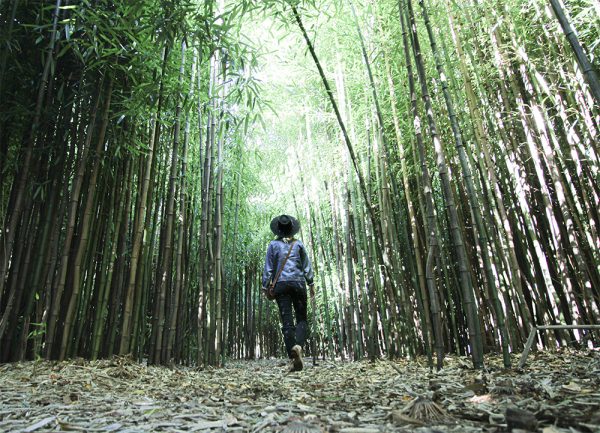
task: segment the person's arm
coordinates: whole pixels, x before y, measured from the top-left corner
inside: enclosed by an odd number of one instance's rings
[[[262,287],[265,288],[272,279],[274,270],[273,261],[274,263],[273,256],[273,245],[271,241],[268,246],[266,254],[265,263],[262,279]]]

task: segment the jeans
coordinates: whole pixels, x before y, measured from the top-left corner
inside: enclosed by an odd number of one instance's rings
[[[307,337],[307,292],[305,283],[298,281],[282,281],[275,284],[275,293],[282,323],[282,330],[285,346],[289,357],[291,358],[291,350],[294,345],[298,345],[303,346]],[[296,323],[294,325],[294,318],[292,312],[292,307],[295,313]]]

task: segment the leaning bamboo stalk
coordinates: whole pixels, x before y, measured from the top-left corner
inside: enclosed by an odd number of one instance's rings
[[[42,225],[41,229],[41,235],[38,233],[33,236],[38,237],[35,247],[37,257],[30,275],[26,278],[21,278],[30,288],[25,295],[25,299],[23,309],[23,317],[30,318],[33,308],[35,296],[40,296],[41,299],[44,296],[41,290],[36,288],[42,288],[44,285],[43,277],[52,251],[52,235],[56,230],[55,226],[52,222],[56,220],[60,197],[60,189],[56,183],[50,190],[50,196],[40,212],[44,217],[39,219],[38,224]],[[22,345],[24,351],[31,321],[27,326],[23,325],[21,336]],[[39,356],[38,344],[41,347],[41,333],[34,338],[34,356]],[[66,155],[63,155],[55,172],[62,174],[66,159]],[[0,336],[3,335],[2,326],[3,317],[0,321]],[[41,321],[33,319],[38,327],[42,328]],[[43,303],[40,298],[38,301],[38,311]],[[11,311],[7,304],[4,314]],[[25,353],[21,352],[19,360],[23,359]],[[55,183],[61,181],[55,178]]]
[[[7,61],[9,56],[7,51],[10,51],[10,46],[11,42],[10,39],[4,43],[4,49],[0,50],[0,99],[3,95],[4,81],[5,76]],[[12,35],[14,24],[17,22],[16,17],[19,0],[12,0],[12,6],[10,16],[8,20],[8,26],[4,33],[10,38]],[[0,125],[0,140],[2,140],[2,128]],[[2,184],[0,181],[0,187]]]
[[[381,228],[376,215],[374,205],[372,204],[367,191],[367,186],[361,171],[358,165],[358,160],[355,153],[354,148],[350,139],[339,109],[334,97],[332,89],[316,54],[314,47],[302,22],[299,12],[295,6],[291,6],[295,19],[302,33],[318,71],[333,109],[340,128],[356,174],[359,181],[359,187],[368,210],[370,219],[378,242],[382,242]],[[383,256],[379,248],[377,249],[379,257],[381,263],[384,263]]]
[[[354,267],[355,245],[353,221],[350,192],[348,188],[348,182],[344,183],[345,196],[344,205],[345,229],[346,235],[345,242],[346,246],[345,250],[346,268],[348,285],[347,286],[349,297],[350,337],[352,348],[354,355],[354,360],[359,360],[361,357],[362,348],[360,328],[357,322],[358,315],[358,303],[356,295],[356,277]]]
[[[503,152],[502,159],[507,175],[498,179],[504,181],[504,188],[512,192],[511,196],[515,198],[516,206],[508,207],[507,222],[518,220],[519,216],[522,220],[522,228],[532,240],[534,246],[532,259],[540,264],[533,269],[540,268],[542,277],[542,287],[538,287],[530,276],[532,272],[527,265],[519,266],[521,275],[538,292],[542,292],[544,287],[550,292],[552,283],[548,277],[546,260],[543,251],[539,247],[538,232],[532,220],[530,205],[526,199],[526,186],[523,181],[526,176],[525,171],[517,164],[512,163],[516,158],[515,154],[519,142],[525,141],[515,116],[511,116],[506,119],[506,126],[503,121],[498,127],[498,132],[505,145],[511,147]],[[502,82],[499,88],[500,103],[499,110],[504,113],[510,113],[514,110],[509,102],[513,99],[509,94],[512,88],[504,83],[511,80],[500,66],[497,71]],[[517,229],[513,229],[515,224],[506,224],[507,230],[512,232],[508,250],[511,260],[517,261],[514,246],[519,244],[521,238]],[[500,45],[501,39],[498,30],[490,35],[495,55],[504,60]],[[539,314],[545,315],[548,310],[541,305],[544,299],[541,293],[536,293],[535,300]],[[531,317],[529,311],[521,315],[526,318]],[[520,302],[518,307],[523,310],[524,303]],[[524,300],[524,292],[518,296]]]
[[[93,203],[97,186],[97,180],[100,169],[108,124],[113,84],[113,79],[111,76],[106,91],[105,98],[100,129],[97,139],[97,144],[95,150],[95,160],[90,178],[81,224],[80,238],[73,264],[73,277],[72,288],[67,309],[65,316],[63,333],[61,341],[59,360],[64,360],[67,355],[67,348],[71,334],[71,330],[76,312],[76,307],[82,283],[82,275],[81,268],[84,255],[87,250],[91,227],[91,221],[94,210]]]
[[[455,203],[444,152],[438,132],[431,100],[429,93],[426,74],[418,37],[416,23],[412,6],[412,0],[407,0],[409,19],[412,37],[414,55],[417,68],[417,73],[422,89],[422,97],[426,108],[428,124],[435,150],[438,169],[442,187],[442,191],[448,214],[453,247],[457,255],[457,262],[460,287],[464,298],[465,309],[474,367],[479,369],[483,364],[483,360],[481,330],[477,318],[477,308],[475,301],[471,276],[468,268],[466,251],[458,220],[457,208]]]
[[[596,71],[590,62],[587,55],[583,49],[576,33],[568,19],[562,6],[560,0],[549,0],[556,17],[572,49],[581,70],[590,88],[591,93],[596,102],[596,106],[600,106],[600,79],[599,79]]]
[[[164,231],[164,242],[162,250],[162,260],[160,263],[158,277],[156,282],[158,298],[156,302],[158,313],[156,320],[155,349],[153,357],[155,363],[159,363],[164,361],[168,362],[170,359],[163,359],[163,355],[170,355],[170,347],[164,347],[163,338],[166,334],[166,340],[167,342],[171,331],[168,326],[165,331],[166,313],[166,304],[167,288],[171,279],[171,273],[173,254],[173,245],[175,217],[175,204],[176,186],[179,169],[179,152],[181,127],[182,105],[181,96],[178,96],[176,106],[171,161],[165,212],[166,223]],[[186,47],[185,40],[181,44],[181,54],[179,74],[179,89],[181,89],[184,77]],[[180,95],[181,91],[176,92]]]
[[[201,186],[201,218],[200,229],[199,250],[200,258],[198,282],[199,289],[198,310],[198,359],[197,361],[199,365],[206,363],[207,354],[206,345],[209,339],[207,331],[208,319],[209,295],[207,280],[209,276],[208,271],[208,255],[209,251],[208,247],[209,209],[211,205],[210,194],[210,184],[212,183],[213,171],[214,125],[215,110],[214,99],[211,103],[211,109],[207,110],[205,146]],[[210,58],[210,66],[208,94],[209,99],[213,92],[214,83],[215,53]]]
[[[483,155],[483,165],[485,166],[490,184],[489,187],[490,201],[496,204],[497,212],[493,212],[497,226],[503,228],[502,232],[501,243],[507,251],[509,269],[512,276],[511,283],[514,287],[519,300],[524,304],[521,280],[521,274],[514,250],[510,246],[513,242],[511,229],[509,225],[506,209],[495,169],[490,153],[490,146],[487,135],[483,126],[483,116],[476,98],[474,88],[468,71],[460,37],[460,27],[455,25],[453,14],[447,6],[449,25],[459,59],[459,67],[463,76],[468,106],[474,128],[475,142],[479,145],[479,149]],[[524,309],[526,322],[530,324],[531,320],[528,311]],[[519,341],[512,344],[519,344]]]
[[[15,323],[18,316],[18,310],[25,287],[26,278],[18,278],[17,275],[27,275],[31,257],[32,243],[34,239],[33,235],[28,237],[15,245],[11,266],[11,277],[8,282],[8,287],[9,295],[7,308],[3,315],[7,323]],[[11,361],[15,361],[19,350],[15,345],[7,344],[16,340],[11,334],[18,335],[18,329],[15,327],[7,331],[5,343],[0,351],[0,359]],[[17,238],[25,238],[25,233],[31,232],[35,222],[33,215],[38,214],[32,206],[27,206],[22,213],[22,224],[18,227],[17,234]]]
[[[447,85],[446,73],[439,54],[435,37],[433,32],[426,5],[424,0],[419,0],[432,51],[441,83],[442,90],[451,126],[467,192],[472,215],[475,221],[481,254],[486,276],[485,283],[490,298],[500,334],[503,355],[504,367],[510,367],[510,357],[508,345],[508,333],[506,327],[504,313],[498,295],[498,290],[495,284],[496,280],[491,262],[486,228],[484,225],[479,204],[479,198],[476,191],[465,147],[454,107],[454,102]]]
[[[175,277],[171,307],[170,317],[166,347],[165,361],[170,363],[172,351],[175,349],[175,338],[178,330],[177,324],[181,307],[180,300],[184,283],[185,273],[183,260],[184,248],[184,239],[187,211],[186,186],[187,166],[188,151],[190,135],[190,115],[188,111],[186,115],[186,121],[184,129],[184,137],[182,151],[180,170],[180,218],[178,219],[177,238],[177,243],[175,257]],[[193,55],[192,68],[189,93],[186,100],[190,100],[193,95],[193,84],[195,79],[196,67],[196,52],[194,51]],[[178,356],[177,350],[175,355]]]
[[[47,329],[46,350],[46,358],[51,358],[53,354],[55,336],[58,327],[61,302],[65,289],[69,267],[71,247],[74,235],[81,190],[83,185],[84,175],[98,110],[102,85],[99,87],[95,102],[91,110],[85,141],[81,145],[81,155],[78,161],[76,176],[73,182],[69,202],[69,208],[67,225],[65,238],[62,249],[58,283],[56,291],[52,301],[52,307]]]
[[[156,115],[152,122],[151,135],[146,158],[146,163],[143,172],[143,179],[138,199],[138,203],[136,211],[136,224],[134,231],[131,256],[125,301],[123,308],[123,320],[121,328],[121,338],[119,346],[119,354],[123,355],[129,353],[131,349],[132,319],[133,306],[136,289],[136,280],[141,248],[143,240],[148,193],[151,173],[154,157],[154,148],[155,144],[158,139],[164,94],[164,81],[166,70],[167,61],[170,51],[169,47],[164,47],[163,59],[158,101]]]
[[[320,255],[325,268],[325,275],[328,277],[322,279],[321,289],[322,297],[322,303],[325,314],[325,324],[329,355],[333,358],[335,354],[335,351],[333,343],[332,328],[332,323],[327,283],[331,277],[331,270],[330,261],[325,250],[325,242],[321,234],[321,230],[315,230],[318,242]],[[318,254],[313,255],[314,260],[318,260]],[[312,225],[317,225],[315,220]],[[312,219],[315,219],[314,214]]]
[[[349,177],[350,185],[351,200],[353,208],[352,212],[355,242],[360,247],[355,249],[356,255],[356,266],[360,269],[359,276],[359,286],[362,296],[362,325],[366,338],[365,345],[370,360],[375,360],[380,354],[378,348],[379,340],[377,330],[378,303],[373,296],[374,281],[376,278],[370,270],[374,268],[368,264],[368,240],[369,236],[367,232],[363,209],[358,199],[358,194],[352,182],[352,177]]]
[[[391,186],[393,199],[399,196],[395,170],[385,173],[380,182],[381,187],[379,191],[382,195],[380,214],[380,218],[383,252],[384,268],[391,277],[387,279],[389,286],[389,280],[396,282],[395,287],[390,287],[387,291],[391,294],[390,301],[395,303],[399,309],[403,309],[406,302],[397,300],[397,290],[403,295],[402,287],[399,283],[401,277],[398,264],[400,260],[396,258],[396,250],[391,246],[397,242],[399,227],[401,223],[406,231],[404,219],[396,219],[397,211],[397,206],[384,206],[392,202],[389,191]],[[350,5],[365,67],[375,109],[374,115],[378,127],[374,139],[380,139],[383,150],[381,157],[381,170],[386,172],[386,166],[390,163],[391,159],[387,135],[384,122],[383,115],[373,72],[365,43],[353,2],[349,1]]]
[[[159,143],[157,150],[158,164],[151,170],[157,175],[150,177],[157,180],[151,182],[148,199],[147,219],[150,230],[150,240],[142,243],[142,257],[137,277],[132,328],[132,346],[135,350],[141,343],[144,333],[140,331],[146,327],[147,320],[150,321],[151,332],[148,347],[149,361],[158,364],[162,361],[161,347],[162,337],[158,337],[159,329],[164,330],[164,312],[166,300],[166,293],[163,298],[160,296],[164,286],[165,294],[170,284],[170,271],[166,270],[168,280],[161,286],[165,259],[169,268],[172,262],[165,256],[171,256],[172,250],[167,251],[165,247],[169,234],[167,230],[167,211],[169,199],[169,187],[171,176],[172,147],[167,148],[166,143],[172,143],[175,129],[173,127],[173,135]],[[157,241],[159,244],[156,258],[154,249]],[[147,310],[151,315],[145,314]],[[163,324],[161,328],[160,324],[161,320]]]
[[[118,180],[122,180],[124,183],[118,194],[113,193],[115,196],[115,208],[113,212],[114,223],[112,237],[107,236],[107,243],[105,249],[105,253],[107,257],[108,265],[102,281],[103,285],[100,290],[99,302],[94,319],[94,325],[92,339],[91,358],[96,359],[99,354],[103,335],[103,331],[108,314],[108,303],[109,297],[113,289],[111,285],[115,268],[115,264],[119,242],[118,242],[125,211],[128,211],[127,207],[119,208],[116,206],[117,198],[123,199],[124,196],[126,205],[129,201],[132,193],[130,185],[132,180],[131,172],[133,171],[131,160],[127,158],[122,176],[115,176],[115,187]]]
[[[546,171],[549,172],[555,198],[558,203],[556,214],[562,232],[567,231],[562,236],[567,246],[567,254],[573,258],[577,266],[573,266],[574,277],[579,286],[579,290],[586,287],[598,287],[600,283],[600,275],[593,265],[589,265],[585,258],[592,250],[593,240],[590,245],[578,211],[581,207],[576,194],[571,193],[570,173],[564,162],[565,158],[561,151],[559,142],[555,132],[556,127],[545,108],[543,101],[536,102],[532,101],[531,110],[535,119],[544,119],[544,122],[534,122],[541,145],[541,155]],[[534,73],[529,80],[538,93],[542,94],[543,90]],[[585,310],[580,304],[579,295],[575,294],[575,300],[581,310]],[[585,318],[592,310],[579,312]],[[533,69],[533,65],[528,65]]]
[[[413,199],[410,190],[410,186],[408,174],[406,149],[404,147],[402,134],[400,128],[400,122],[397,107],[397,99],[388,56],[383,52],[388,85],[395,136],[397,142],[402,176],[403,190],[408,211],[408,216],[410,232],[406,226],[405,228],[407,241],[412,241],[412,245],[414,249],[414,254],[408,254],[408,260],[412,275],[414,280],[413,285],[416,291],[421,291],[425,290],[426,284],[424,272],[421,258],[422,254]],[[428,336],[431,332],[430,320],[428,315],[422,314],[425,319],[423,334],[426,346],[429,350],[428,343],[429,338]],[[416,295],[417,303],[420,297]],[[383,29],[379,30],[383,33]],[[410,234],[410,233],[412,233],[412,240]]]
[[[402,31],[403,43],[408,79],[412,118],[421,169],[421,180],[423,187],[426,206],[426,217],[423,221],[427,235],[428,251],[425,266],[425,286],[421,286],[421,297],[424,301],[424,311],[427,306],[425,302],[429,297],[429,309],[425,312],[424,322],[431,330],[433,335],[436,354],[436,369],[441,369],[443,365],[444,349],[442,326],[442,322],[439,305],[439,297],[435,282],[434,264],[439,254],[439,236],[432,193],[431,178],[426,160],[424,143],[422,134],[420,117],[418,109],[416,89],[411,58],[407,28],[408,18],[404,11],[403,5],[399,1],[400,16]],[[432,361],[429,347],[427,347],[428,359],[432,368]],[[429,311],[434,323],[430,323]]]
[[[2,300],[7,272],[10,261],[10,257],[15,239],[17,225],[20,221],[20,216],[23,209],[25,194],[25,190],[31,166],[34,151],[35,140],[40,124],[44,100],[44,93],[51,77],[54,73],[54,50],[58,34],[57,30],[58,18],[60,12],[61,0],[56,0],[55,6],[53,12],[52,29],[50,35],[50,40],[47,49],[46,58],[43,71],[38,90],[36,104],[29,134],[25,146],[23,160],[20,166],[19,175],[15,186],[15,200],[8,221],[0,234],[0,301]]]
[[[215,240],[214,255],[215,297],[214,301],[215,319],[215,353],[214,364],[220,366],[224,365],[225,359],[225,353],[223,345],[224,329],[223,307],[225,298],[224,294],[223,275],[223,180],[224,168],[223,143],[225,139],[225,133],[226,125],[222,121],[220,124],[221,132],[218,139],[217,146],[217,170],[215,190],[215,219],[214,226]],[[223,84],[225,81],[227,68],[223,67],[222,76]],[[221,106],[221,111],[225,108]]]
[[[544,325],[540,326],[532,326],[529,336],[519,362],[518,368],[523,368],[526,362],[527,356],[533,345],[537,331],[542,330],[558,330],[591,329],[595,329],[600,330],[600,325]]]

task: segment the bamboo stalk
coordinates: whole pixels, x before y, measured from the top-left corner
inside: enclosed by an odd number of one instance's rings
[[[568,19],[562,6],[560,0],[549,0],[555,15],[572,49],[581,70],[590,88],[591,93],[596,102],[596,107],[600,106],[600,81],[596,71],[590,62],[587,55],[583,49],[576,33]]]

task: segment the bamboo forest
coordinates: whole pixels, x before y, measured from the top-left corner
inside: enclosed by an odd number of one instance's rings
[[[467,431],[466,422],[478,431],[599,431],[600,339],[600,4],[595,0],[0,0],[0,383],[4,403],[0,403],[0,431],[283,431],[290,432]],[[314,270],[314,283],[307,298],[309,335],[303,350],[305,371],[286,375],[280,307],[263,294],[265,255],[274,235],[269,224],[279,215],[292,215],[301,223],[298,234]],[[79,425],[74,406],[83,403],[89,371],[105,368],[104,378],[120,377],[104,393],[152,372],[156,391],[197,395],[187,426],[156,423],[153,405],[136,427],[122,417],[114,423]],[[515,404],[517,412],[465,416],[464,407],[439,397],[440,392],[457,399],[452,383],[467,386],[474,381]],[[26,418],[22,382],[31,376],[35,386],[61,383],[51,377],[68,371],[80,391],[58,393],[61,410]],[[328,383],[343,392],[378,396],[366,415],[346,396],[339,417],[323,385]],[[280,393],[249,414],[200,411],[218,401],[237,407],[261,401],[267,383]],[[554,409],[527,406],[525,378],[538,389],[537,400],[560,405]],[[589,399],[587,409],[568,416],[560,410],[579,407],[560,392]],[[575,375],[555,383],[534,375],[555,368]],[[287,386],[294,394],[294,409],[285,409]],[[354,382],[369,378],[371,392]],[[510,386],[489,372],[504,372]],[[203,389],[184,388],[201,381]]]

